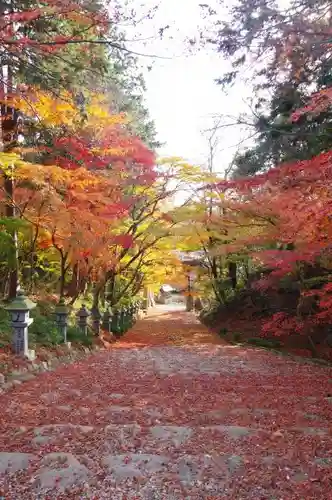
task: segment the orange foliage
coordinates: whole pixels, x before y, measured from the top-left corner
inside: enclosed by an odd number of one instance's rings
[[[105,103],[100,96],[89,95],[86,110],[86,120],[82,120],[73,100],[66,92],[56,100],[46,93],[30,89],[22,99],[22,95],[11,96],[11,102],[26,114],[38,117],[41,136],[46,128],[53,143],[49,148],[39,144],[34,150],[22,147],[19,152],[22,156],[31,159],[37,152],[36,158],[45,164],[32,163],[22,160],[16,155],[3,155],[10,171],[10,164],[14,164],[14,175],[16,180],[15,201],[19,214],[29,222],[38,236],[36,242],[40,249],[44,250],[55,248],[66,262],[67,269],[79,263],[81,274],[91,272],[92,267],[98,270],[105,270],[113,266],[116,253],[109,250],[112,245],[127,248],[131,245],[131,240],[119,230],[119,224],[128,213],[132,203],[137,203],[137,196],[132,200],[126,191],[132,184],[149,186],[155,181],[154,154],[138,138],[131,135],[125,126],[126,118],[123,114],[115,115],[107,108],[98,107]],[[62,134],[65,127],[66,135]]]

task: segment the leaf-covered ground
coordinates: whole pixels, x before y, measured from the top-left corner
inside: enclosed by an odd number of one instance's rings
[[[187,313],[160,311],[135,325],[120,342],[107,351],[97,353],[82,361],[38,376],[19,385],[1,396],[0,470],[2,474],[0,493],[6,500],[53,499],[229,499],[276,500],[329,499],[332,491],[332,369],[307,363],[302,363],[262,350],[240,348],[224,344]]]

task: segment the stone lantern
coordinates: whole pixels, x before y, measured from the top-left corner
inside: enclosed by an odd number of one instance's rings
[[[148,311],[148,298],[144,298],[142,302],[142,304],[141,308],[146,315]]]
[[[67,330],[68,320],[69,310],[65,304],[65,302],[63,298],[61,298],[58,305],[57,305],[55,309],[55,313],[56,323],[59,331],[63,337],[65,343],[67,343]]]
[[[112,321],[113,317],[112,312],[110,308],[106,309],[103,315],[102,324],[103,329],[110,333],[111,333],[112,329]]]
[[[28,327],[33,323],[33,319],[30,316],[30,310],[36,307],[35,303],[25,296],[23,291],[19,290],[17,293],[17,297],[5,308],[11,315],[11,323],[13,330],[13,340],[12,347],[15,354],[21,355],[29,357],[28,340]]]
[[[100,324],[102,316],[97,306],[93,306],[91,310],[92,328],[94,333],[97,335],[99,335],[100,331]]]
[[[77,323],[78,327],[79,327],[84,335],[88,335],[88,318],[90,315],[86,308],[87,307],[83,304],[79,311],[78,311],[76,315],[77,317]]]

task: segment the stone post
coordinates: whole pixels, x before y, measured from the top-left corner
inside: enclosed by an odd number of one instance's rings
[[[97,306],[93,307],[92,307],[91,311],[92,329],[95,334],[95,335],[99,335],[100,331],[100,325],[102,316]]]
[[[127,315],[127,311],[125,307],[123,307],[120,312],[120,316],[121,320],[120,319],[121,330],[121,334],[123,334],[126,330]]]
[[[102,328],[108,332],[111,333],[112,329],[112,321],[113,317],[112,312],[110,308],[109,308],[105,310],[102,321]]]
[[[188,294],[186,302],[186,309],[189,313],[190,312],[193,310],[194,303],[193,296]]]
[[[68,319],[69,309],[66,307],[65,302],[63,298],[61,298],[58,305],[56,306],[55,310],[55,314],[57,327],[60,333],[63,337],[65,343],[67,343],[67,331]]]
[[[139,306],[138,303],[135,303],[133,306],[133,323],[135,323],[137,321],[138,317]]]
[[[88,322],[87,320],[90,315],[86,308],[87,307],[83,304],[79,311],[78,311],[76,315],[77,317],[77,324],[78,326],[81,330],[83,334],[87,336],[88,334]]]
[[[33,319],[30,316],[30,310],[37,306],[35,303],[25,296],[23,291],[19,290],[17,293],[17,297],[5,308],[11,315],[11,323],[13,331],[13,336],[12,347],[15,354],[29,357],[28,340],[28,327],[33,323]]]
[[[130,307],[129,305],[126,309],[125,307],[125,332],[128,331],[131,326],[131,316]]]
[[[147,314],[149,306],[149,293],[148,288],[149,287],[145,286],[143,294],[143,299],[142,308],[144,313]]]
[[[131,328],[134,324],[135,320],[134,313],[135,315],[135,308],[133,304],[131,304],[129,308],[129,324]]]
[[[114,314],[113,314],[111,330],[115,335],[118,335],[120,331],[120,318],[121,320],[120,314],[118,310],[115,310]]]
[[[194,306],[194,299],[192,293],[192,282],[193,284],[194,273],[190,272],[192,273],[188,273],[187,277],[188,281],[188,293],[186,303],[186,309],[189,313],[190,312],[193,310]]]
[[[194,308],[197,313],[201,312],[203,308],[203,306],[202,301],[200,297],[197,297],[194,302]]]

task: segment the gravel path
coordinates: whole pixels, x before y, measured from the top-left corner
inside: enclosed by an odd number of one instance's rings
[[[174,499],[295,500],[332,498],[332,369],[294,361],[263,350],[234,347],[225,344],[197,322],[193,316],[178,309],[171,311],[159,307],[152,315],[138,323],[112,350],[96,354],[78,363],[46,373],[16,386],[12,391],[1,396],[0,476],[0,496],[7,500],[52,499]]]

